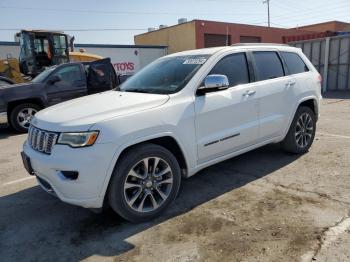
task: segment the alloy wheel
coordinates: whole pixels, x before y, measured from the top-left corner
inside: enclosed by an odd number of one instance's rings
[[[312,139],[314,126],[313,128],[313,121],[311,116],[307,113],[302,113],[304,114],[301,114],[297,122],[295,132],[295,136],[296,142],[299,147],[303,148],[309,145],[309,144]]]
[[[17,121],[18,125],[19,125],[23,128],[28,129],[30,124],[30,122],[35,114],[37,113],[37,110],[33,108],[24,108],[18,113],[17,117]]]
[[[132,167],[126,177],[124,184],[124,197],[129,207],[138,212],[150,212],[159,208],[166,200],[170,195],[173,184],[173,173],[169,164],[163,159],[159,157],[147,157],[138,162],[137,164]]]

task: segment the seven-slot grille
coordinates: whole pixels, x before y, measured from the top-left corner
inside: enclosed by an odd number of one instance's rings
[[[56,142],[57,136],[59,136],[55,133],[39,129],[32,125],[30,125],[28,133],[27,143],[35,150],[46,154],[51,154],[51,151],[53,146]]]

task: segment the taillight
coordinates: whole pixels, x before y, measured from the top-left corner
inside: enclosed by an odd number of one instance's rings
[[[317,80],[319,84],[320,82],[321,87],[322,85],[322,79],[323,81],[321,74],[318,74]]]

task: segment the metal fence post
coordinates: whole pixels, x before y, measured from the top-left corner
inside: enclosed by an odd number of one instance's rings
[[[330,37],[326,37],[325,41],[325,50],[324,65],[323,80],[322,91],[325,92],[327,91],[328,75],[328,70],[330,47]]]

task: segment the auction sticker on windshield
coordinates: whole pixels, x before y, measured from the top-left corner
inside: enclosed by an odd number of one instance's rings
[[[198,57],[200,58],[191,58],[187,59],[182,63],[185,64],[203,64],[205,63],[207,59],[202,57]]]

